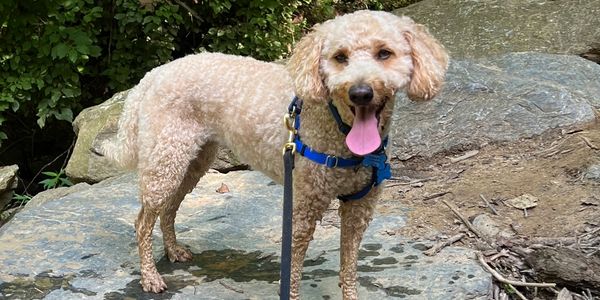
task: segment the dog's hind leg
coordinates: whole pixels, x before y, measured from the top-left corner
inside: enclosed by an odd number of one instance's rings
[[[358,254],[361,241],[374,212],[378,191],[373,191],[365,197],[358,200],[350,201],[341,204],[339,208],[339,212],[341,219],[341,235],[340,239],[341,245],[340,270],[340,283],[344,300],[354,299],[358,299],[357,286],[356,287]]]
[[[214,160],[218,150],[218,146],[216,142],[208,142],[201,147],[196,159],[191,162],[184,178],[176,194],[162,209],[160,213],[160,225],[163,236],[165,251],[170,261],[174,262],[178,261],[182,262],[191,260],[192,256],[191,252],[183,246],[176,242],[176,235],[174,227],[174,223],[177,211],[183,199],[195,186],[199,180],[206,172]]]
[[[142,206],[136,222],[136,234],[138,245],[138,250],[141,262],[141,283],[144,291],[158,293],[166,290],[166,285],[156,268],[152,253],[152,231],[157,218],[165,206],[173,206],[168,202],[173,200],[180,189],[191,162],[195,160],[202,144],[205,144],[208,138],[197,135],[207,133],[195,122],[186,123],[184,119],[162,119],[164,127],[157,123],[155,128],[160,128],[160,132],[152,137],[157,141],[149,154],[144,157],[140,157],[139,167],[140,185],[140,195]]]

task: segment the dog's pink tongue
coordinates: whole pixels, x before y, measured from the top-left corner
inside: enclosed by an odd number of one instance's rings
[[[378,122],[376,117],[375,110],[371,110],[364,107],[356,107],[355,116],[352,127],[346,138],[346,143],[351,152],[357,155],[366,155],[371,153],[378,149],[381,143],[381,138],[378,131]]]

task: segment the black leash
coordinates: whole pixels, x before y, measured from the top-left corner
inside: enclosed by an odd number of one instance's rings
[[[288,114],[284,116],[284,123],[289,133],[288,141],[283,148],[284,172],[284,194],[283,205],[282,228],[281,264],[280,271],[280,291],[279,289],[280,300],[288,300],[290,296],[291,257],[292,239],[292,226],[293,204],[293,178],[292,173],[294,166],[294,155],[296,151],[296,146],[294,142],[296,132],[294,125],[296,113],[298,108],[294,105],[290,107]]]
[[[285,300],[289,299],[290,291],[291,258],[292,236],[292,222],[293,200],[293,189],[292,170],[294,166],[294,154],[291,149],[286,149],[283,159],[284,159],[284,192],[283,207],[282,230],[281,264],[280,275],[280,299]]]

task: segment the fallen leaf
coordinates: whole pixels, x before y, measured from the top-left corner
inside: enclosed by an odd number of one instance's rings
[[[564,288],[563,288],[558,295],[556,299],[557,300],[573,300],[573,296],[571,294],[568,289]]]
[[[227,185],[223,183],[222,183],[220,187],[216,190],[216,192],[222,194],[227,193],[231,192],[230,191]]]
[[[524,194],[515,198],[511,199],[505,201],[505,204],[514,208],[521,209],[525,209],[532,208],[536,206],[537,206],[538,198],[529,194]]]

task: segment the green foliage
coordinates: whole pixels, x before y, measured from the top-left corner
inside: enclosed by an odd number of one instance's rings
[[[73,185],[72,183],[66,176],[63,169],[62,169],[58,172],[59,173],[47,171],[49,172],[43,172],[41,173],[49,178],[47,178],[39,182],[43,187],[45,189],[51,189],[59,187],[71,186]]]
[[[129,88],[148,70],[171,59],[178,27],[182,22],[182,16],[178,14],[179,6],[171,4],[162,4],[151,8],[142,8],[138,1],[128,0],[103,1],[96,5],[94,0],[41,0],[37,1],[12,1],[0,4],[0,34],[2,40],[0,50],[0,125],[10,117],[25,122],[32,118],[41,128],[51,119],[71,122],[75,113],[118,90]],[[7,138],[5,130],[0,130],[0,140]]]
[[[212,1],[201,1],[200,5],[207,3],[211,10],[203,10],[200,16],[205,23],[210,25],[202,37],[204,41],[202,47],[210,51],[252,56],[264,60],[273,60],[281,58],[288,52],[303,28],[304,23],[294,19],[294,13],[298,11],[299,7],[310,2],[309,0],[287,0],[283,1],[271,0],[240,0],[234,1],[226,0]]]
[[[31,196],[24,194],[14,194],[12,198],[12,203],[17,204],[15,205],[21,206],[25,204],[31,200],[32,198]]]
[[[289,53],[294,42],[308,26],[339,14],[365,8],[390,10],[417,1],[367,0],[350,1],[334,0],[184,0],[177,1],[133,0],[95,1],[90,0],[26,0],[0,2],[0,124],[0,141],[23,135],[23,131],[15,130],[14,127],[24,127],[27,134],[34,134],[33,126],[44,127],[49,121],[60,120],[71,122],[74,116],[82,109],[106,99],[114,93],[131,87],[150,69],[180,56],[199,51],[209,51],[251,56],[265,60],[279,59]],[[13,130],[7,130],[2,123],[10,124]]]

